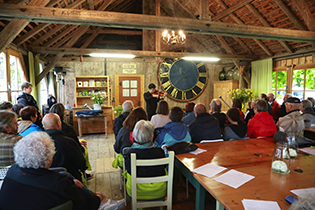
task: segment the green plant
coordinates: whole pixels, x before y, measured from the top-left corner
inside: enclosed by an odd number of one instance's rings
[[[100,92],[95,92],[97,93],[93,93],[91,96],[91,100],[94,101],[95,104],[100,104],[100,105],[102,104],[107,100],[105,95]]]
[[[114,108],[114,113],[117,117],[118,116],[123,113],[123,109],[121,105],[120,105]]]
[[[235,89],[231,91],[229,91],[229,92],[231,99],[233,99],[237,98],[241,100],[243,104],[244,103],[251,101],[254,97],[254,94],[252,90],[250,89],[246,89],[242,88],[240,89]]]

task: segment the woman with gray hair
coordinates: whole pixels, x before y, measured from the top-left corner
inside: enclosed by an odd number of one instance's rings
[[[315,122],[315,113],[313,109],[311,101],[307,100],[302,100],[301,103],[300,110],[302,113],[301,117],[303,118],[305,126],[305,128],[310,128],[312,123],[313,125]]]
[[[152,159],[161,158],[165,157],[164,151],[160,148],[156,148],[152,142],[154,133],[154,128],[153,124],[149,121],[141,120],[136,123],[133,133],[134,142],[130,148],[125,148],[123,152],[123,157],[124,155],[126,169],[128,173],[124,175],[127,180],[126,185],[126,191],[131,198],[131,172],[130,153],[136,153],[137,159]],[[142,184],[138,184],[137,195],[137,200],[151,200],[160,198],[165,196],[166,188],[166,183],[162,183]],[[165,166],[141,167],[137,167],[137,177],[152,177],[165,175]]]
[[[54,171],[48,170],[51,164],[55,153],[55,146],[53,141],[47,133],[36,131],[26,136],[16,143],[14,150],[16,164],[12,165],[5,178],[0,193],[0,210],[11,210],[28,209],[37,210],[50,209],[71,200],[73,204],[73,209],[84,210],[96,210],[100,207],[102,209],[108,209],[109,206],[116,206],[117,208],[122,205],[122,201],[116,203],[107,199],[104,194],[98,192],[94,193],[85,188],[82,188],[82,185],[67,176]]]

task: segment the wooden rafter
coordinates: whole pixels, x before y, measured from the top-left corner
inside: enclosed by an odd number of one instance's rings
[[[89,33],[94,33],[96,31],[100,32],[98,33],[101,34],[108,34],[125,35],[142,35],[142,31],[127,30],[123,30],[107,29],[102,29],[96,28],[98,29],[90,29],[86,32]]]
[[[223,13],[219,14],[212,18],[212,20],[216,21],[227,16],[232,13],[241,8],[247,4],[253,1],[254,0],[245,0],[241,1],[237,4],[225,10],[224,11]]]
[[[14,43],[19,45],[26,41],[34,35],[50,25],[50,23],[42,23],[38,25],[32,29],[32,30],[16,39],[14,42]]]
[[[37,45],[45,41],[46,40],[58,31],[62,29],[62,28],[66,26],[67,25],[60,24],[56,26],[48,32],[33,42],[32,45]]]
[[[88,47],[90,43],[94,40],[99,33],[99,30],[95,30],[92,34],[92,35],[88,37],[88,38],[85,42],[80,48],[84,48]]]
[[[64,31],[60,33],[56,36],[48,41],[44,44],[42,45],[45,47],[51,46],[52,45],[58,41],[62,39],[68,34],[72,32],[74,30],[80,26],[75,25],[73,26],[71,26],[64,30]]]
[[[209,20],[209,0],[200,0],[200,19],[203,20]]]
[[[300,14],[303,18],[305,22],[308,27],[309,30],[315,31],[315,19],[305,1],[306,0],[292,0],[299,10],[300,12]]]

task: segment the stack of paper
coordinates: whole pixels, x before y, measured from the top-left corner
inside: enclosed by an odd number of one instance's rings
[[[190,152],[191,153],[197,155],[201,153],[208,151],[203,149],[198,148],[197,150]]]
[[[232,187],[236,189],[237,188],[249,181],[255,178],[256,177],[240,172],[237,171],[233,169],[224,174],[214,179],[214,180]]]
[[[245,210],[281,210],[277,202],[273,201],[265,201],[259,200],[243,199],[242,202]]]
[[[223,171],[227,169],[227,168],[208,163],[209,164],[206,164],[193,170],[192,171],[192,172],[200,174],[206,176],[210,178]]]
[[[315,155],[315,149],[309,147],[305,147],[307,148],[303,148],[299,150],[309,154],[314,155]]]
[[[313,186],[313,188],[309,188],[299,189],[289,191],[291,192],[299,197],[303,198],[306,197],[310,196],[315,194],[315,189]]]

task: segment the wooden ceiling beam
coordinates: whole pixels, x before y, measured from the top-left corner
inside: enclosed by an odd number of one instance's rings
[[[171,57],[198,56],[208,57],[209,56],[214,57],[218,57],[221,59],[234,60],[232,59],[241,60],[252,60],[257,59],[257,56],[241,55],[235,55],[221,54],[199,53],[176,52],[164,52],[148,51],[126,50],[113,50],[99,49],[95,49],[85,48],[87,49],[77,48],[64,47],[60,48],[44,47],[31,46],[30,50],[35,53],[46,54],[56,54],[79,55],[87,55],[91,53],[114,53],[133,54],[137,56],[148,57]]]
[[[103,11],[114,1],[112,0],[108,0],[104,2],[98,9],[98,11]]]
[[[282,0],[274,0],[281,9],[290,19],[296,27],[300,30],[306,30],[306,29],[300,22],[294,14],[292,14],[291,10],[288,8]],[[304,11],[300,11],[301,13]]]
[[[200,19],[203,20],[209,20],[209,0],[200,0]]]
[[[88,47],[90,43],[94,40],[99,33],[99,31],[97,30],[93,32],[91,36],[89,36],[87,40],[85,42],[80,48],[84,48]]]
[[[167,27],[171,29],[183,29],[188,33],[197,33],[214,35],[244,37],[249,38],[282,40],[304,42],[315,42],[315,32],[294,30],[276,28],[242,25],[200,20],[184,18],[165,17],[165,16],[158,17],[151,15],[144,15],[125,13],[109,12],[105,12],[85,10],[49,8],[43,8],[31,6],[25,6],[4,4],[0,4],[0,16],[23,18],[31,18],[37,22],[45,22],[64,23],[82,25],[93,25],[110,27],[131,28],[138,29],[161,30]]]
[[[50,23],[42,23],[36,26],[30,31],[16,39],[14,42],[15,44],[19,45],[31,38],[31,37],[42,30],[50,25]]]
[[[212,18],[212,20],[216,21],[220,20],[220,19],[225,17],[232,13],[241,8],[247,4],[253,1],[254,0],[244,0],[235,5],[227,9],[225,9],[223,13],[219,14]]]
[[[88,0],[87,3],[88,1],[89,8],[90,10],[94,10],[94,0]]]
[[[61,1],[59,0],[51,0],[47,5],[47,7],[52,7]]]
[[[249,10],[249,11],[253,13],[264,26],[268,27],[272,27],[268,21],[261,15],[261,13],[256,10],[256,8],[250,4],[247,4],[246,6]],[[291,53],[293,53],[293,51],[289,44],[287,42],[283,41],[279,41],[282,46],[283,46],[285,50]]]
[[[45,47],[48,47],[52,45],[58,41],[62,39],[68,34],[72,32],[74,30],[80,26],[75,25],[73,26],[71,26],[65,29],[60,33],[42,45]]]
[[[66,26],[67,25],[60,24],[56,26],[45,34],[33,42],[32,45],[38,45],[45,41],[46,40],[58,31],[62,29],[62,28]]]
[[[306,0],[292,0],[293,2],[299,10],[300,12],[300,14],[303,18],[305,22],[308,27],[309,30],[315,31],[315,19],[305,1]]]
[[[216,36],[219,41],[224,49],[225,49],[228,54],[232,55],[235,53],[233,51],[229,46],[222,36],[216,35],[218,36]]]

